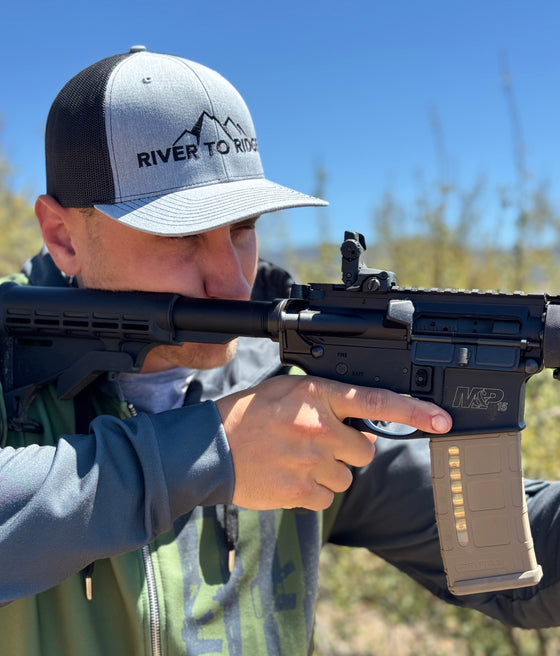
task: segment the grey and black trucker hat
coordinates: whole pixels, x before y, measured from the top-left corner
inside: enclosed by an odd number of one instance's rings
[[[46,127],[46,157],[47,191],[64,207],[95,207],[108,216],[136,229],[160,235],[187,235],[206,231],[260,214],[294,207],[327,205],[323,201],[269,181],[264,176],[253,123],[246,104],[233,86],[218,73],[202,65],[174,56],[149,52],[142,46],[134,46],[129,53],[116,55],[100,61],[81,71],[64,86],[52,104]]]

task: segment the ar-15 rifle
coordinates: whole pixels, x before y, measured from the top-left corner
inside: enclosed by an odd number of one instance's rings
[[[13,427],[26,420],[26,409],[38,386],[56,381],[59,398],[72,398],[103,372],[139,371],[147,352],[156,345],[189,342],[225,343],[236,336],[267,337],[279,343],[281,360],[310,374],[360,385],[387,388],[434,402],[449,411],[454,421],[450,434],[430,436],[433,488],[441,548],[450,591],[458,595],[533,585],[543,576],[535,557],[522,484],[520,432],[524,427],[524,393],[526,381],[544,368],[560,367],[560,297],[537,294],[398,288],[394,273],[367,268],[362,259],[366,243],[360,234],[347,232],[341,248],[343,285],[322,284],[294,285],[289,298],[270,302],[191,299],[172,294],[29,287],[6,283],[0,287],[1,336],[1,379],[8,417]],[[410,427],[365,421],[362,427],[396,438],[424,436]]]

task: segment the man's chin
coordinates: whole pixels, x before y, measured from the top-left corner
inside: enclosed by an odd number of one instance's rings
[[[237,349],[237,339],[225,345],[205,344],[195,344],[200,348],[191,360],[192,364],[188,365],[182,365],[194,369],[213,369],[224,365],[231,361],[234,357]]]
[[[186,343],[181,346],[160,346],[153,349],[146,358],[143,371],[155,371],[167,369],[174,367],[183,367],[193,369],[213,369],[225,365],[234,358],[237,345],[237,339],[225,344],[191,343]]]

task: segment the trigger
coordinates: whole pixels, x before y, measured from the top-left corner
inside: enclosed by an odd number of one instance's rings
[[[362,419],[363,422],[368,430],[378,435],[395,439],[404,439],[415,436],[414,434],[418,432],[417,428],[394,422],[374,420]]]

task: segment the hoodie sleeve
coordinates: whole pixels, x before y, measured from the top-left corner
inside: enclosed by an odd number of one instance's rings
[[[356,471],[353,485],[345,496],[329,538],[332,543],[368,548],[404,572],[444,601],[457,605],[470,607],[510,625],[529,629],[556,626],[560,624],[560,482],[524,481],[536,556],[545,573],[538,586],[484,594],[454,596],[448,590],[440,552],[431,484],[431,473],[428,440],[397,441],[377,437],[376,455],[369,466]]]
[[[77,572],[95,560],[132,550],[149,542],[157,535],[169,529],[176,518],[197,506],[231,502],[235,478],[229,447],[215,403],[207,402],[154,415],[143,414],[123,420],[103,415],[91,422],[89,435],[63,435],[56,446],[28,446],[17,449],[6,447],[0,450],[0,605],[45,590]]]

